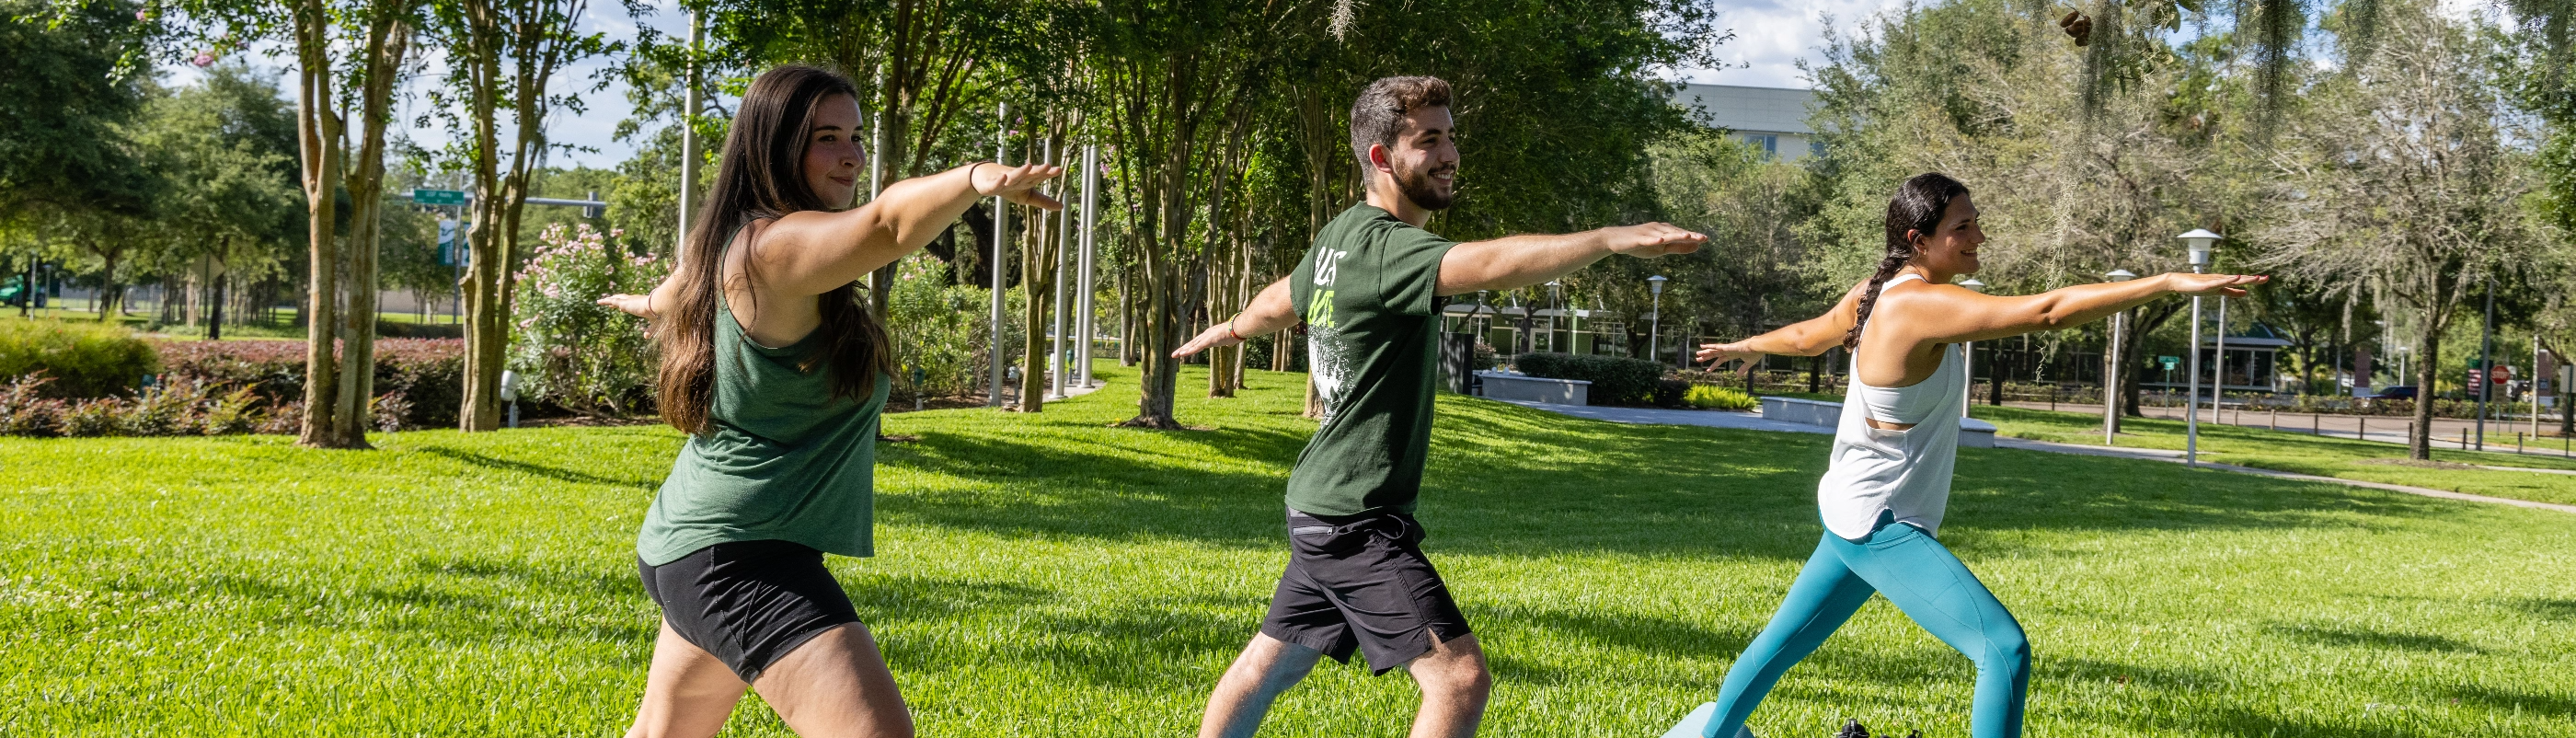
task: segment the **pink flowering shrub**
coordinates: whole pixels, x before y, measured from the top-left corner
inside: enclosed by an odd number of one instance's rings
[[[669,273],[669,264],[652,255],[629,256],[613,243],[622,232],[601,233],[584,224],[570,230],[555,224],[540,234],[540,244],[518,276],[509,366],[520,375],[520,396],[590,415],[627,416],[651,409],[657,365],[642,321],[594,302],[608,294],[647,292]]]

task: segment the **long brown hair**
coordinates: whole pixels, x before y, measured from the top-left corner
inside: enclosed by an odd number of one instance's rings
[[[716,378],[715,322],[718,318],[724,248],[737,231],[755,220],[774,219],[797,211],[838,209],[847,203],[828,203],[808,186],[802,164],[818,109],[831,95],[856,95],[855,85],[841,75],[815,67],[791,65],[774,68],[753,81],[739,105],[723,147],[715,179],[687,237],[677,275],[678,299],[656,328],[661,357],[659,406],[663,417],[673,427],[694,434],[706,431]],[[892,373],[893,360],[884,328],[859,301],[854,284],[844,284],[818,296],[821,346],[802,360],[800,371],[827,371],[834,397],[863,398],[872,396],[879,373]],[[747,254],[741,280],[756,280],[757,253]],[[756,241],[746,241],[746,248],[757,249]]]
[[[1917,254],[1910,233],[1928,238],[1934,235],[1950,202],[1957,197],[1968,194],[1968,188],[1956,180],[1939,173],[1923,173],[1907,180],[1889,203],[1885,214],[1886,249],[1879,266],[1860,295],[1854,324],[1847,333],[1842,345],[1848,350],[1858,348],[1863,329],[1884,284],[1895,275]]]

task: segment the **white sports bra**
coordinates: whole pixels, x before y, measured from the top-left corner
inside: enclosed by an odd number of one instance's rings
[[[1874,387],[1860,381],[1855,350],[1844,410],[1838,423],[1829,470],[1819,482],[1818,497],[1820,512],[1827,528],[1848,541],[1868,537],[1882,514],[1934,534],[1944,513],[1952,478],[1961,416],[1965,400],[1964,361],[1956,343],[1942,346],[1942,360],[1932,376],[1906,387]],[[1904,431],[1869,427],[1864,418],[1913,427]],[[1906,274],[1883,284],[1883,290],[1919,275]]]

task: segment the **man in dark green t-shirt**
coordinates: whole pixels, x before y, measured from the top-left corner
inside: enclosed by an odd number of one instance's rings
[[[1645,258],[1694,251],[1706,237],[1658,222],[1564,235],[1532,235],[1458,244],[1422,229],[1430,214],[1451,204],[1458,153],[1452,138],[1448,84],[1430,76],[1379,79],[1357,98],[1351,113],[1353,152],[1366,174],[1366,198],[1320,229],[1306,257],[1291,275],[1261,292],[1241,315],[1210,328],[1174,353],[1176,358],[1304,323],[1309,333],[1309,365],[1326,417],[1292,470],[1286,496],[1291,557],[1259,634],[1219,681],[1202,724],[1201,738],[1249,738],[1273,700],[1327,655],[1344,662],[1357,650],[1377,673],[1404,666],[1423,690],[1424,702],[1411,731],[1413,738],[1473,735],[1491,687],[1484,656],[1442,580],[1419,548],[1423,530],[1412,515],[1429,446],[1442,297],[1545,283],[1617,252]]]

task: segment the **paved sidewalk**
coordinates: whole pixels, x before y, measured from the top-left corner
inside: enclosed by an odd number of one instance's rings
[[[1559,405],[1526,401],[1499,400],[1512,404],[1571,416],[1619,423],[1681,425],[1779,432],[1830,434],[1833,428],[1765,419],[1757,412],[1743,412]],[[2485,496],[2418,487],[2335,478],[2226,464],[2202,462],[2202,468],[2309,482],[2331,483],[2454,500],[2515,506],[2576,514],[2576,506]],[[1997,448],[2077,455],[2098,456],[2181,463],[2183,452],[2175,450],[2125,448],[2066,444],[1996,436]],[[2489,466],[2484,468],[2506,471],[2576,474],[2568,471]]]
[[[2412,426],[2411,417],[2337,415],[2278,412],[2266,408],[2247,412],[2233,405],[2223,411],[2201,410],[2202,423],[2266,429],[2277,431],[2406,445],[2406,430]],[[2475,420],[2436,418],[2430,440],[2434,448],[2559,457],[2576,457],[2576,439],[2530,436],[2529,415],[2510,420],[2490,420],[2486,425],[2486,440],[2482,446],[2475,442]],[[2014,400],[2004,404],[2009,407],[2079,413],[2099,418],[2103,410],[2099,404],[2055,403]],[[2148,418],[2182,421],[2185,411],[2180,407],[2146,406],[2141,409]],[[2557,426],[2555,419],[2544,419],[2538,426],[2541,431],[2555,433]]]

